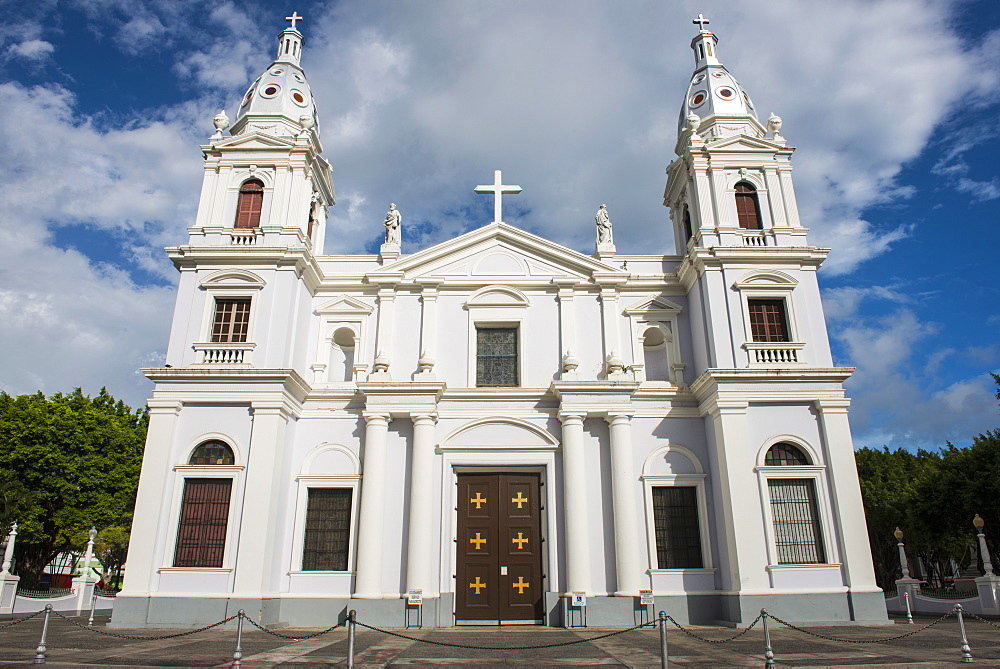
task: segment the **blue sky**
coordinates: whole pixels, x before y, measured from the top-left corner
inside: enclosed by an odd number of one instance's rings
[[[162,363],[177,278],[161,247],[182,242],[193,219],[201,177],[200,151],[220,107],[232,116],[246,86],[271,62],[274,40],[292,9],[305,16],[303,64],[318,102],[326,157],[333,163],[337,195],[326,252],[369,252],[377,246],[386,205],[395,201],[404,215],[404,252],[437,243],[490,220],[489,202],[471,191],[501,167],[506,181],[524,187],[506,220],[584,252],[592,251],[593,210],[607,202],[620,253],[673,251],[662,195],[665,167],[673,157],[677,114],[693,66],[691,18],[703,11],[720,39],[720,57],[766,115],[773,111],[784,118],[783,133],[793,147],[798,203],[812,243],[833,248],[820,277],[836,362],[859,368],[848,385],[856,445],[917,448],[967,443],[972,435],[1000,424],[990,371],[1000,370],[1000,289],[993,270],[1000,239],[998,86],[1000,73],[1000,4],[993,1],[844,0],[840,1],[700,2],[415,2],[364,0],[289,4],[168,0],[44,0],[27,5],[7,1],[0,33],[0,224],[0,388],[13,393],[106,387],[132,404],[143,404],[152,387],[136,369]]]

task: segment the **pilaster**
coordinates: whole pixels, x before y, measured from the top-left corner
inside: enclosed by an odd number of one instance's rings
[[[419,359],[426,359],[432,362],[437,358],[437,310],[440,281],[423,281],[422,285],[421,298],[421,325]],[[424,377],[431,381],[435,380],[433,371],[425,371],[421,370],[415,378]]]
[[[560,412],[559,418],[562,423],[562,446],[564,507],[566,546],[565,556],[566,564],[566,575],[565,588],[568,595],[573,592],[585,592],[592,595],[589,535],[589,520],[587,510],[588,495],[585,464],[583,424],[585,414]]]
[[[609,413],[606,418],[609,425],[615,544],[617,588],[615,594],[619,596],[637,596],[641,583],[642,570],[640,557],[641,545],[639,537],[638,520],[639,516],[635,506],[635,494],[637,483],[632,462],[631,413]]]
[[[173,448],[175,432],[179,416],[183,406],[181,402],[154,399],[148,401],[149,421],[132,524],[133,536],[157,539],[130,542],[127,558],[129,567],[125,575],[122,593],[127,596],[144,596],[156,590],[157,569],[164,558],[157,554],[163,550],[163,537],[166,533],[164,500],[168,499],[166,488],[174,462]]]
[[[411,414],[413,425],[413,437],[411,461],[406,578],[406,589],[422,589],[425,597],[437,597],[439,593],[433,576],[434,568],[433,554],[438,542],[434,540],[433,523],[435,509],[434,452],[436,415],[429,413]]]
[[[276,545],[281,506],[278,502],[285,474],[283,465],[285,434],[289,417],[284,402],[253,402],[251,406],[253,414],[244,486],[248,493],[244,496],[241,515],[239,519],[239,538],[235,564],[234,592],[236,596],[259,597],[276,591],[276,583],[272,582],[273,565],[280,559],[277,552],[268,548]]]

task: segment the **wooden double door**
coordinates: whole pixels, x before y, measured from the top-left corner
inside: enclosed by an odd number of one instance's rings
[[[523,624],[541,621],[543,617],[543,587],[540,486],[540,474],[459,473],[458,481],[457,567],[456,576],[456,621],[461,624]]]

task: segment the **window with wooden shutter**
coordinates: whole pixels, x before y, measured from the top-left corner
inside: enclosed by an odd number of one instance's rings
[[[760,211],[757,191],[752,185],[746,182],[738,182],[735,188],[736,191],[735,196],[739,227],[745,229],[754,230],[758,230],[762,229]]]
[[[518,385],[518,328],[477,328],[476,383],[477,387],[510,387]]]
[[[790,342],[784,300],[779,298],[777,299],[747,299],[752,338],[753,342]]]
[[[659,569],[703,568],[703,561],[696,488],[692,486],[658,486],[652,488],[657,563]]]
[[[251,297],[244,298],[216,298],[215,305],[215,311],[211,342],[247,342]]]
[[[302,571],[348,571],[349,541],[353,490],[349,488],[308,488],[308,494],[302,565]]]
[[[243,183],[240,188],[237,207],[237,213],[234,228],[252,228],[259,227],[263,202],[264,186],[262,182],[254,178]]]
[[[184,487],[174,560],[174,567],[222,567],[225,548],[232,479],[218,479],[186,478],[184,482]]]

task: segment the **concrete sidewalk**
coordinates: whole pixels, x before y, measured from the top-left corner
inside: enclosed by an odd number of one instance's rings
[[[453,667],[491,665],[533,667],[619,666],[660,667],[659,632],[654,628],[635,630],[597,640],[533,650],[511,649],[518,646],[559,644],[593,638],[612,630],[533,628],[470,628],[399,631],[406,639],[358,627],[355,662],[358,667],[414,665]],[[235,630],[209,630],[174,639],[128,640],[103,635],[52,616],[48,634],[48,664],[61,665],[214,667],[231,665],[236,637]],[[894,641],[861,644],[819,639],[771,622],[772,645],[778,667],[870,666],[942,666],[961,663],[960,634],[957,621],[952,617],[910,637]],[[338,629],[311,640],[295,641],[270,636],[249,626],[243,637],[243,662],[246,667],[304,667],[345,666],[347,652],[347,630]],[[668,630],[670,664],[680,667],[764,666],[763,634],[759,625],[733,642],[713,643],[698,640],[671,626]],[[0,667],[31,663],[40,637],[40,618],[0,629]],[[1000,666],[1000,629],[967,616],[966,627],[973,657],[978,666]],[[914,631],[935,619],[917,619],[915,624],[872,627],[845,626],[810,628],[813,632],[842,639],[862,640],[896,636]],[[106,630],[107,616],[96,618],[95,629],[130,636],[154,637],[176,634],[178,630]],[[692,625],[690,632],[715,641],[734,636],[736,629]],[[429,644],[424,641],[492,647],[488,649],[465,649]],[[274,630],[285,635],[318,631],[285,629]],[[73,618],[85,626],[87,618]]]

